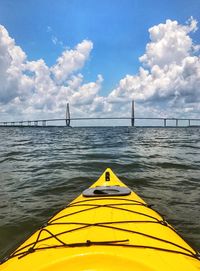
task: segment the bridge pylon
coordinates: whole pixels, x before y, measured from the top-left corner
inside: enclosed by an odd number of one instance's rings
[[[69,103],[67,103],[66,110],[66,126],[69,127],[70,127],[70,114]]]
[[[134,105],[134,100],[132,100],[132,106],[131,119],[131,126],[134,126],[135,124],[135,118]]]

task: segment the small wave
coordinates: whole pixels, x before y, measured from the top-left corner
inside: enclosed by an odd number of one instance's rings
[[[19,159],[13,157],[10,157],[0,160],[0,163],[9,162],[14,161],[18,161]]]
[[[169,162],[164,162],[160,163],[162,162],[158,163],[159,162],[155,163],[155,165],[161,168],[171,168],[180,169],[187,170],[192,169],[196,169],[199,167],[189,164],[191,165],[186,164],[182,164]]]

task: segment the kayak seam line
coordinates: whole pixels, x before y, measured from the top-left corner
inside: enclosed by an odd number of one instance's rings
[[[157,250],[165,252],[167,252],[179,254],[191,257],[200,261],[199,254],[195,254],[191,253],[191,254],[184,252],[162,248],[150,246],[137,245],[125,244],[116,244],[112,242],[114,241],[102,241],[98,242],[92,241],[87,240],[86,242],[82,243],[74,243],[62,245],[48,246],[44,248],[35,248],[33,252],[34,252],[38,250],[49,249],[54,248],[73,247],[87,246],[86,247],[93,245],[100,246],[116,246],[137,248],[141,248]],[[123,242],[128,241],[128,239],[126,240],[116,240],[116,242]],[[33,253],[31,252],[29,252],[29,253]],[[25,256],[29,254],[24,255]]]
[[[54,248],[73,247],[78,247],[82,246],[82,247],[86,246],[87,247],[92,245],[101,246],[119,246],[124,247],[141,248],[158,250],[160,251],[174,253],[183,255],[191,257],[195,259],[200,260],[199,258],[199,254],[193,254],[192,252],[188,253],[175,250],[173,250],[162,248],[150,246],[137,245],[127,244],[114,244],[117,242],[124,242],[129,241],[129,239],[125,239],[125,240],[103,241],[93,241],[87,240],[86,242],[80,243],[73,243],[60,245],[50,246],[38,248],[32,248],[32,247],[26,252],[25,253],[23,252],[17,255],[16,255],[12,257],[19,256],[18,258],[20,259],[25,256],[36,251],[41,250],[49,249]],[[0,263],[1,264],[5,261],[1,262]]]

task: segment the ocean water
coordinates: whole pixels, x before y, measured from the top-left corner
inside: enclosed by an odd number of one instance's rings
[[[200,134],[200,128],[196,127],[184,128],[147,128],[125,127],[78,128],[56,127],[26,127],[22,128],[12,127],[0,127],[0,258],[11,252],[16,246],[24,240],[58,210],[62,208],[98,178],[107,167],[111,167],[118,176],[124,182],[163,215],[191,245],[200,250]]]

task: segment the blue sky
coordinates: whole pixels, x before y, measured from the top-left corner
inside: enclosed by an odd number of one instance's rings
[[[163,22],[167,19],[177,20],[181,23],[185,23],[190,16],[192,16],[199,21],[200,15],[200,1],[196,0],[189,1],[149,0],[103,0],[99,1],[95,0],[41,0],[0,0],[0,23],[4,25],[15,40],[17,44],[21,46],[31,60],[43,58],[48,65],[52,65],[63,50],[62,46],[53,44],[51,38],[52,35],[56,37],[67,47],[73,47],[82,40],[87,39],[92,40],[94,44],[94,48],[90,60],[87,64],[83,72],[86,80],[93,80],[99,72],[103,75],[105,80],[102,94],[109,92],[123,76],[137,72],[139,64],[138,58],[144,53],[146,44],[149,40],[149,36],[148,29],[152,26]],[[198,43],[200,39],[199,33],[195,33],[195,39]],[[47,32],[49,26],[53,31]]]
[[[15,44],[19,46],[27,56],[27,61],[36,61],[42,58],[49,67],[55,65],[58,58],[65,50],[69,50],[74,48],[84,40],[92,41],[93,47],[87,60],[81,69],[81,73],[84,77],[84,82],[92,82],[96,80],[98,74],[102,75],[103,81],[98,95],[107,96],[119,85],[120,80],[124,78],[128,75],[137,75],[141,64],[139,57],[144,55],[146,46],[150,41],[148,29],[161,23],[165,24],[166,20],[176,21],[181,25],[185,25],[187,20],[192,16],[198,23],[200,20],[200,0],[178,0],[174,1],[164,0],[160,1],[140,0],[103,0],[99,1],[95,0],[24,0],[0,0],[0,23],[8,32],[10,37],[15,40]],[[194,43],[199,44],[200,40],[199,30],[195,31],[191,31],[190,36]]]

